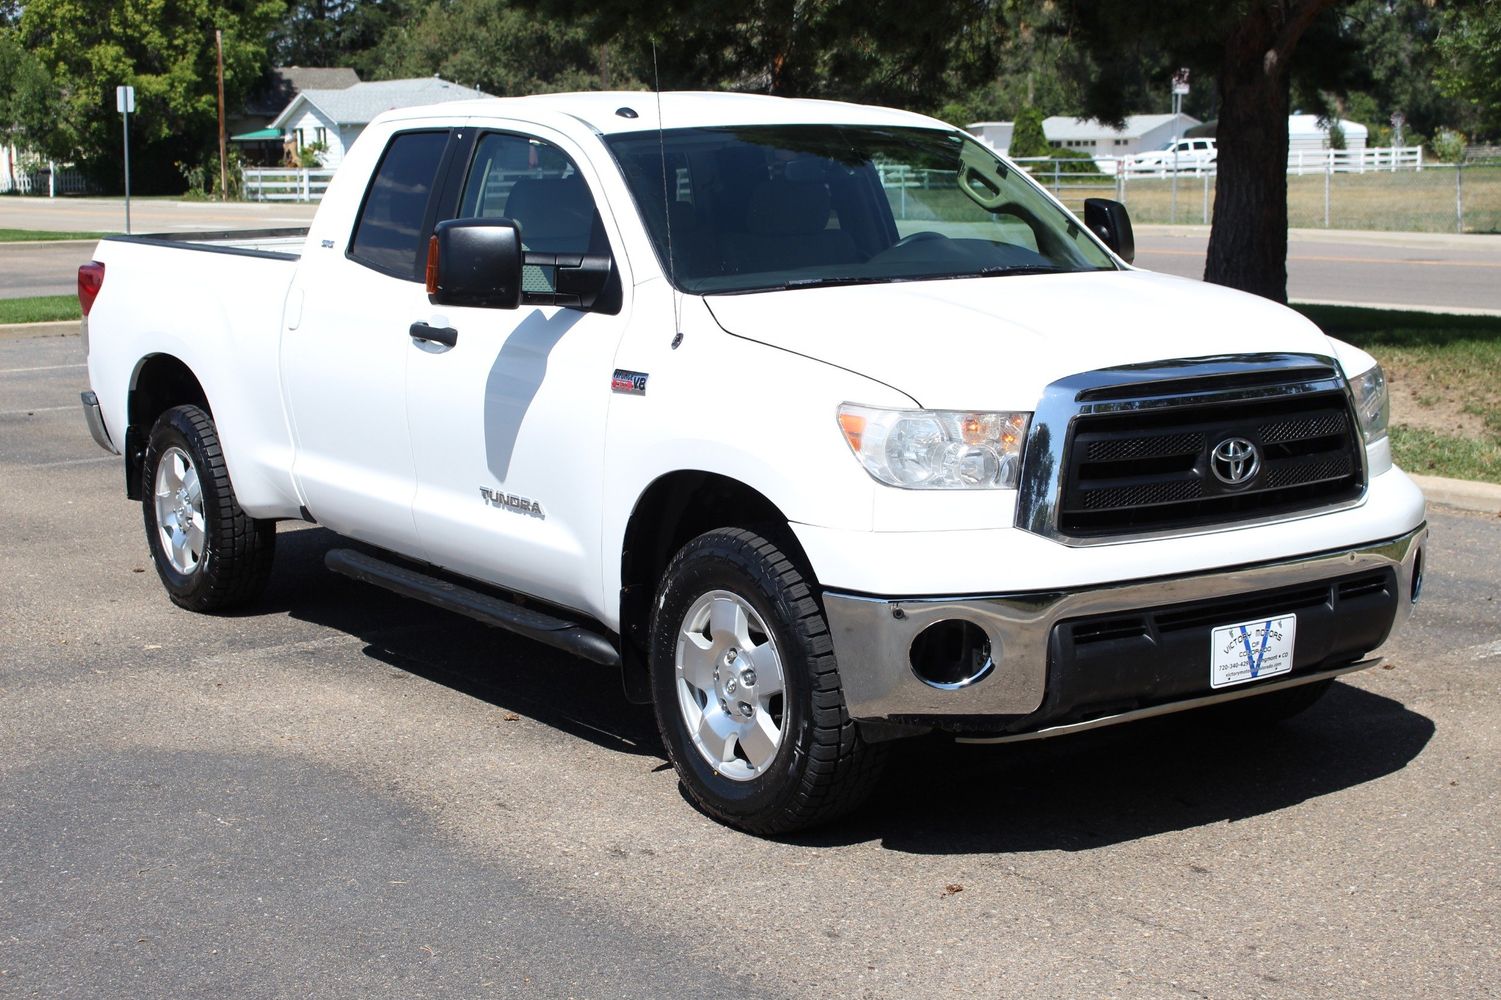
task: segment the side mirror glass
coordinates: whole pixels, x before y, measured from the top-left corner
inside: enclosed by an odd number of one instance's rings
[[[519,224],[510,219],[458,219],[439,222],[430,241],[426,272],[427,289],[430,301],[436,305],[468,306],[513,309],[518,308],[522,300],[522,269],[524,257]]]
[[[1133,262],[1135,253],[1134,234],[1128,212],[1125,205],[1114,200],[1091,198],[1084,201],[1084,215],[1086,227],[1097,236],[1118,256],[1128,264]]]

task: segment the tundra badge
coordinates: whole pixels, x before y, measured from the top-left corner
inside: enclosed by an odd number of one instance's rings
[[[483,501],[486,505],[545,520],[545,515],[539,503],[527,498],[508,494],[485,487],[478,488]]]

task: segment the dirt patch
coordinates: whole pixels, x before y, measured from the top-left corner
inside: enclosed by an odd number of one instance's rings
[[[1403,360],[1389,359],[1382,362],[1388,381],[1391,410],[1391,423],[1441,434],[1479,438],[1487,432],[1482,416],[1464,411],[1463,393],[1455,393],[1455,386],[1442,383],[1429,367]]]

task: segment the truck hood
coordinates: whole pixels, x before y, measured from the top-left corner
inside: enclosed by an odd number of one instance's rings
[[[734,335],[807,356],[861,374],[896,388],[924,407],[943,409],[1032,409],[1046,384],[1080,371],[1153,361],[1243,353],[1286,352],[1335,356],[1335,345],[1308,319],[1269,300],[1207,283],[1142,270],[960,279],[798,289],[708,297],[704,300],[721,328]]]

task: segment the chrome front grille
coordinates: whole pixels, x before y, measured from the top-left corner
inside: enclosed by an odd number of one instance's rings
[[[1065,379],[1048,388],[1029,437],[1017,520],[1018,526],[1076,544],[1201,531],[1243,522],[1276,519],[1358,502],[1364,491],[1364,450],[1344,382],[1332,360],[1310,356],[1260,354],[1096,371]],[[1213,472],[1213,454],[1229,441],[1255,450],[1255,472],[1237,483]]]

